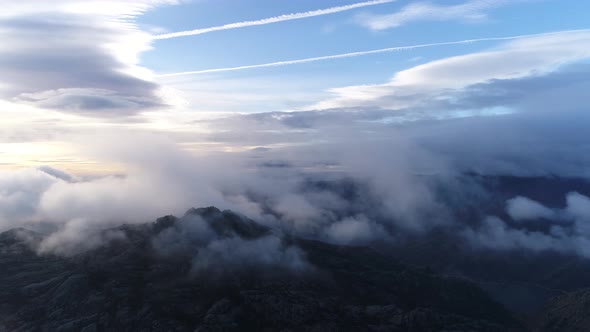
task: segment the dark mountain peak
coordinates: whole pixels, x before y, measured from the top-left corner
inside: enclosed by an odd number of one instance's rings
[[[37,233],[24,228],[14,228],[0,233],[0,239],[9,239],[21,236],[23,234],[35,234]]]
[[[300,330],[305,331],[356,331],[361,330],[384,331],[519,331],[520,327],[505,310],[472,284],[448,279],[407,266],[375,250],[306,241],[294,241],[296,248],[287,252],[274,241],[223,241],[227,237],[240,237],[246,240],[276,236],[271,229],[235,212],[210,207],[190,210],[183,217],[165,216],[149,224],[124,225],[114,229],[125,233],[125,237],[114,241],[104,241],[104,245],[72,257],[40,256],[32,252],[11,250],[21,245],[0,247],[0,331],[58,330],[63,331],[97,330],[252,331]],[[300,251],[315,269],[293,273],[271,273],[302,258],[293,254]],[[0,234],[7,239],[19,238],[20,234],[36,235],[27,230],[14,230]],[[211,248],[203,235],[218,240]],[[197,266],[207,273],[193,274]],[[225,274],[210,278],[218,270]]]
[[[236,235],[248,239],[257,238],[269,234],[271,230],[267,227],[260,224],[242,215],[229,210],[224,210],[222,211],[216,207],[210,206],[211,207],[197,208],[192,208],[186,212],[182,218],[183,222],[195,222],[193,217],[197,216],[204,220],[219,236],[226,237],[230,237]]]
[[[178,218],[172,215],[168,215],[157,219],[153,225],[153,230],[155,233],[159,233],[165,229],[169,228],[174,226],[178,220]]]
[[[16,228],[0,233],[0,244],[9,245],[26,242],[31,242],[36,241],[42,239],[42,235],[36,232],[27,229],[21,228]]]
[[[213,206],[208,206],[210,207],[193,208],[189,209],[185,214],[184,217],[186,217],[192,215],[196,215],[200,216],[204,218],[209,218],[214,217],[220,214],[221,210]]]

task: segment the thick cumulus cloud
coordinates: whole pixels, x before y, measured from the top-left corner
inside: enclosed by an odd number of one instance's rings
[[[13,227],[15,221],[23,222],[26,220],[33,220],[37,218],[38,208],[38,203],[43,193],[52,185],[59,180],[39,170],[23,170],[21,171],[6,171],[0,172],[0,228],[4,229]]]
[[[103,135],[99,144],[79,139],[86,152],[101,161],[123,163],[128,170],[126,175],[81,180],[50,168],[5,173],[2,182],[2,228],[28,227],[35,222],[49,223],[58,230],[46,239],[40,250],[62,254],[96,246],[120,237],[120,233],[104,234],[95,231],[127,223],[144,223],[163,215],[183,213],[187,208],[212,205],[242,213],[278,232],[340,244],[360,245],[394,241],[405,234],[417,234],[439,227],[458,227],[468,240],[485,248],[499,249],[556,250],[563,252],[585,254],[588,233],[584,227],[589,205],[586,196],[569,194],[566,209],[551,209],[525,197],[516,197],[506,202],[506,214],[511,220],[490,217],[480,223],[457,223],[452,214],[469,190],[484,190],[475,184],[453,183],[457,176],[470,171],[485,175],[582,175],[585,164],[575,162],[584,159],[585,139],[570,131],[572,127],[555,120],[552,125],[564,136],[547,135],[545,130],[535,131],[535,123],[521,114],[510,114],[491,118],[480,117],[398,125],[384,122],[352,121],[346,130],[312,122],[307,130],[319,138],[330,137],[330,142],[319,143],[312,147],[299,145],[250,150],[241,153],[193,154],[182,150],[173,142],[158,136],[123,133],[115,136]],[[244,242],[240,238],[228,239],[212,237],[210,228],[184,230],[201,245],[199,253],[203,259],[195,262],[195,272],[205,269],[208,261],[226,261],[230,266],[238,246],[249,252],[269,250],[270,254],[260,265],[284,264],[299,256],[283,247],[278,238]],[[510,148],[520,138],[527,137],[546,150],[530,148]],[[527,228],[532,219],[549,220],[546,229]],[[461,145],[460,140],[470,136],[470,141],[489,140],[489,144]],[[547,156],[563,148],[558,161]],[[543,118],[537,125],[544,129],[547,120]],[[493,136],[494,130],[505,131],[502,135]],[[183,245],[182,241],[167,241],[176,245]],[[291,127],[275,122],[273,126]],[[448,203],[455,198],[455,205]]]
[[[553,209],[525,197],[517,197],[507,201],[507,213],[513,220],[533,219],[542,218],[547,227],[543,230],[533,229],[525,227],[513,227],[507,222],[497,217],[491,216],[485,219],[478,229],[468,229],[463,234],[473,246],[503,250],[526,249],[536,251],[553,251],[578,254],[585,257],[590,257],[590,198],[576,192],[572,192],[566,195],[566,207]]]
[[[401,139],[395,148],[399,155],[391,156],[387,154],[392,145],[365,145],[357,143],[352,150],[344,146],[332,146],[318,147],[315,151],[303,149],[261,157],[259,151],[236,154],[209,155],[204,159],[181,150],[175,145],[155,136],[143,136],[133,140],[114,137],[97,146],[83,145],[104,161],[114,160],[124,163],[129,170],[127,176],[114,176],[83,180],[73,179],[54,169],[21,171],[31,175],[11,188],[6,184],[5,191],[27,190],[23,206],[16,204],[4,211],[13,211],[4,218],[3,229],[26,225],[35,221],[49,223],[60,229],[50,237],[44,250],[60,252],[56,243],[72,241],[77,230],[82,239],[93,231],[127,223],[143,223],[163,215],[180,213],[192,206],[219,206],[242,213],[278,231],[337,243],[362,244],[392,239],[395,230],[421,232],[435,225],[445,223],[444,208],[437,200],[430,186],[414,168],[421,165],[444,168],[444,164],[437,165],[433,159],[423,156]],[[236,244],[222,242],[207,247],[213,256],[225,257],[222,249]],[[277,159],[293,167],[268,167],[264,161]],[[266,240],[262,243],[246,243],[247,246],[274,246],[274,242]],[[341,171],[331,172],[332,165],[338,165]],[[93,238],[90,244],[99,242],[100,238]],[[268,259],[282,260],[282,256]]]
[[[159,86],[150,81],[145,69],[138,67],[137,55],[148,49],[151,37],[137,28],[132,21],[134,17],[155,6],[175,2],[171,0],[115,1],[88,1],[58,0],[47,4],[36,1],[21,1],[8,4],[0,15],[0,28],[4,41],[0,47],[0,76],[9,84],[0,86],[0,96],[5,99],[38,107],[91,116],[129,116],[144,110],[163,106],[163,102],[159,96]]]

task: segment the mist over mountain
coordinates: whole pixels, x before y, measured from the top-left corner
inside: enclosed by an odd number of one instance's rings
[[[122,237],[110,239],[104,246],[72,256],[38,255],[33,250],[42,240],[41,234],[19,229],[1,233],[1,264],[11,267],[0,275],[2,283],[0,291],[3,298],[1,328],[7,330],[141,330],[216,331],[281,329],[296,330],[409,330],[418,331],[445,328],[491,331],[499,329],[518,330],[521,325],[504,309],[471,283],[440,277],[428,270],[404,265],[374,249],[366,247],[341,246],[293,237],[281,236],[243,216],[209,207],[191,210],[182,218],[164,217],[153,223],[117,227],[101,233],[117,232]],[[208,236],[196,230],[210,229]]]
[[[150,223],[136,223],[76,232],[72,229],[39,232],[19,228],[0,234],[0,262],[8,268],[0,274],[0,293],[3,299],[1,329],[13,331],[43,329],[67,331],[90,330],[142,330],[215,331],[281,329],[293,330],[458,331],[554,331],[556,324],[568,329],[573,309],[552,309],[556,304],[567,300],[570,306],[582,305],[583,296],[565,294],[590,287],[590,261],[573,240],[584,235],[576,230],[577,215],[590,191],[590,181],[567,178],[488,176],[464,174],[450,183],[437,181],[436,175],[427,178],[445,212],[427,229],[410,229],[392,221],[379,202],[371,199],[367,185],[348,178],[330,180],[307,177],[299,185],[300,192],[315,197],[327,196],[347,203],[324,211],[327,227],[313,230],[259,223],[243,215],[213,207],[190,209],[182,217],[167,216]],[[517,238],[503,237],[507,244],[480,240],[488,234],[486,221],[490,215],[502,221],[507,233],[518,233]],[[266,212],[279,220],[287,217],[269,205]],[[457,183],[468,192],[447,196]],[[566,238],[555,231],[556,226],[571,234]],[[551,310],[544,323],[535,318]],[[252,201],[264,202],[264,198],[250,193]],[[528,197],[524,202],[514,201],[516,197]]]

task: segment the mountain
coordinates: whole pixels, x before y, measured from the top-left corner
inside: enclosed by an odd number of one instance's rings
[[[59,255],[38,253],[44,235],[22,229],[11,230],[0,235],[0,331],[318,331],[521,331],[525,328],[505,309],[474,284],[463,280],[438,276],[430,270],[406,265],[371,247],[341,246],[279,234],[241,215],[211,207],[190,210],[182,217],[166,216],[152,223],[122,226],[101,232],[104,243],[93,249]],[[226,255],[233,251],[249,255]]]
[[[533,251],[521,249],[491,250],[474,248],[466,243],[453,228],[437,228],[428,233],[415,236],[406,236],[400,241],[380,250],[394,258],[410,265],[431,269],[440,275],[457,278],[475,283],[493,298],[510,310],[521,315],[535,314],[550,300],[561,295],[590,287],[590,260],[571,253],[563,253],[552,251]],[[551,177],[485,176],[471,175],[462,179],[458,186],[459,190],[453,190],[445,203],[452,208],[454,219],[460,224],[465,224],[480,220],[489,215],[499,216],[503,219],[513,222],[505,212],[507,200],[519,196],[530,198],[552,208],[562,208],[566,205],[565,196],[574,191],[590,197],[590,182],[584,179]],[[476,183],[482,188],[480,196],[472,191],[467,190],[474,187],[472,183]]]
[[[565,332],[590,331],[590,289],[583,289],[571,293],[565,294],[556,298],[551,301],[536,315],[532,321],[535,331],[556,331]]]

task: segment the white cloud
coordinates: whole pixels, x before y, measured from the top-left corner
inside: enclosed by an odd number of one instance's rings
[[[585,59],[590,57],[590,30],[576,30],[526,37],[510,41],[498,47],[487,51],[452,57],[434,61],[398,72],[389,82],[382,84],[341,87],[330,90],[334,97],[308,107],[312,109],[323,109],[343,107],[378,107],[395,109],[416,106],[425,100],[445,98],[445,93],[451,93],[459,89],[475,84],[488,82],[492,80],[513,79],[546,73],[553,71],[562,65]]]
[[[379,239],[383,239],[387,237],[387,233],[382,226],[371,221],[361,216],[354,218],[347,218],[329,225],[326,231],[326,235],[329,241],[340,244],[345,244],[349,245],[354,244],[360,245],[361,244],[367,244]]]
[[[360,15],[357,20],[361,25],[373,30],[383,30],[397,27],[417,21],[454,21],[458,20],[470,22],[478,22],[487,19],[487,15],[486,11],[492,9],[523,1],[497,0],[474,0],[454,5],[442,5],[425,2],[419,2],[411,3],[397,12],[391,14],[373,15]]]
[[[507,206],[506,210],[512,219],[517,220],[530,220],[540,218],[548,218],[548,219],[556,217],[556,214],[550,209],[537,202],[536,202],[525,197],[516,197],[507,201]]]
[[[540,230],[529,230],[525,228],[515,228],[497,217],[486,217],[477,230],[469,229],[463,231],[463,235],[474,247],[488,248],[504,250],[524,249],[536,251],[544,251],[548,250],[567,253],[574,253],[586,257],[590,257],[590,198],[575,192],[566,194],[566,207],[552,209],[532,200],[522,197],[508,201],[507,211],[514,219],[526,219],[542,217],[548,219],[548,229],[544,231]]]
[[[60,182],[60,180],[40,170],[32,169],[12,171],[0,171],[0,229],[5,229],[13,227],[24,221],[39,221],[39,201],[43,193],[54,184]]]
[[[567,202],[567,214],[577,220],[582,221],[586,223],[590,223],[590,198],[575,192],[568,194],[566,198]]]
[[[540,232],[517,229],[509,227],[504,221],[496,217],[487,217],[477,231],[469,230],[465,231],[464,236],[470,241],[473,246],[484,248],[490,248],[503,250],[526,249],[526,250],[539,251],[552,250],[562,252],[569,252],[574,250],[575,246],[566,239],[547,234]]]

